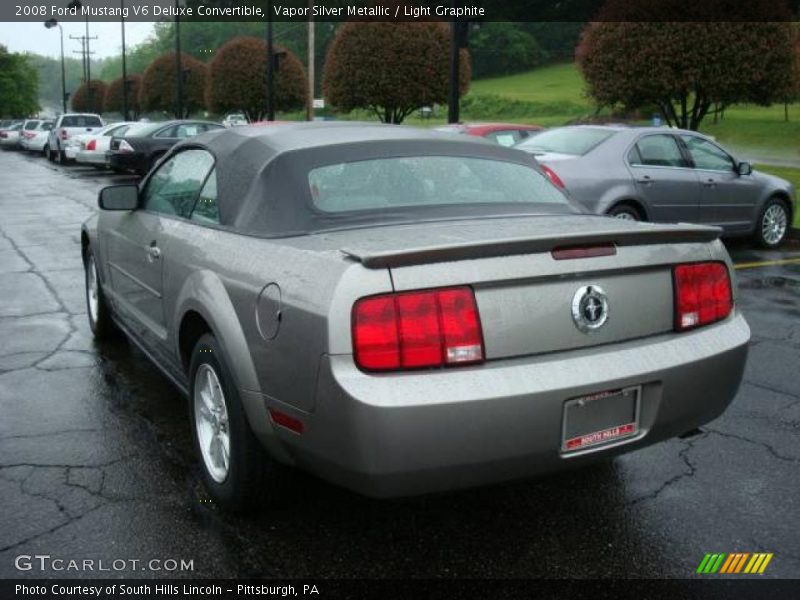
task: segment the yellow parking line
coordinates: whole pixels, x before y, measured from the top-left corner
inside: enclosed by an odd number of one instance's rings
[[[738,270],[756,268],[769,266],[773,266],[795,264],[800,264],[800,257],[795,258],[781,259],[776,260],[755,262],[739,263],[734,264],[734,268]]]

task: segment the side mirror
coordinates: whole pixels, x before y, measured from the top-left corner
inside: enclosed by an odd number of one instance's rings
[[[138,209],[139,200],[139,193],[138,186],[133,184],[118,185],[105,187],[99,192],[98,199],[98,205],[102,210],[130,211]]]
[[[739,162],[737,168],[738,174],[741,176],[750,175],[752,172],[752,165],[748,162]]]

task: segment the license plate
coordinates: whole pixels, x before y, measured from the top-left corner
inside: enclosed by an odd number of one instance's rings
[[[569,400],[564,406],[562,441],[562,453],[569,453],[607,444],[635,436],[639,431],[639,409],[641,388],[636,387],[607,391]]]

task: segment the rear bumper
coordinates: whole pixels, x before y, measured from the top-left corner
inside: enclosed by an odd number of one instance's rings
[[[124,153],[112,152],[108,154],[108,163],[112,168],[120,170],[129,170],[138,173],[146,173],[147,169],[145,164],[145,159],[137,153]]]
[[[66,158],[70,160],[75,160],[80,150],[79,146],[68,145],[64,147],[64,153]]]
[[[97,165],[107,165],[106,154],[104,153],[85,151],[81,151],[76,154],[75,159],[78,163],[90,164]]]
[[[734,398],[741,382],[751,330],[738,312],[724,322],[691,333],[675,334],[576,351],[498,361],[472,368],[371,376],[358,370],[349,355],[324,356],[319,373],[316,410],[308,415],[268,400],[267,404],[303,420],[306,429],[300,436],[277,426],[264,442],[271,447],[277,440],[293,462],[331,481],[367,495],[385,497],[420,494],[518,479],[566,468],[632,450],[682,434],[719,416]],[[640,430],[636,437],[568,456],[561,453],[563,406],[567,400],[596,392],[641,385]]]

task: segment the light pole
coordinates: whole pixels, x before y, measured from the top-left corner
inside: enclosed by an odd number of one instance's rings
[[[126,64],[125,26],[124,10],[124,0],[120,0],[121,15],[121,30],[122,52],[122,71],[123,105],[123,119],[128,122],[129,119],[128,88]]]
[[[460,119],[460,49],[468,47],[468,37],[470,29],[478,30],[479,24],[467,21],[459,21],[454,19],[451,23],[451,49],[448,98],[448,123],[458,123]],[[453,6],[458,7],[458,0],[453,0]]]
[[[183,119],[183,108],[184,104],[183,99],[183,73],[181,57],[180,26],[179,8],[180,0],[175,0],[175,37],[176,59],[176,119]]]
[[[267,39],[267,121],[274,121],[275,116],[274,111],[274,58],[273,37],[272,0],[268,0]]]
[[[90,39],[97,39],[95,38],[90,38],[89,31],[89,17],[87,12],[85,23],[85,52],[86,56],[85,63],[86,74],[85,79],[87,87],[87,91],[88,105],[91,110],[94,107],[93,102],[93,90],[91,84],[91,67],[90,63],[91,59],[90,43]],[[70,9],[80,9],[84,4],[79,0],[72,0],[66,7]]]
[[[60,34],[61,65],[62,95],[62,112],[66,114],[67,110],[66,104],[67,102],[67,97],[65,79],[65,63],[64,52],[63,29],[56,19],[50,19],[44,22],[45,27],[49,29],[54,27],[58,27]]]
[[[308,74],[308,93],[306,113],[306,119],[311,122],[314,118],[314,92],[315,88],[314,84],[315,78],[315,25],[313,17],[310,15],[308,23]],[[314,3],[315,0],[309,0],[309,14],[313,16]]]

